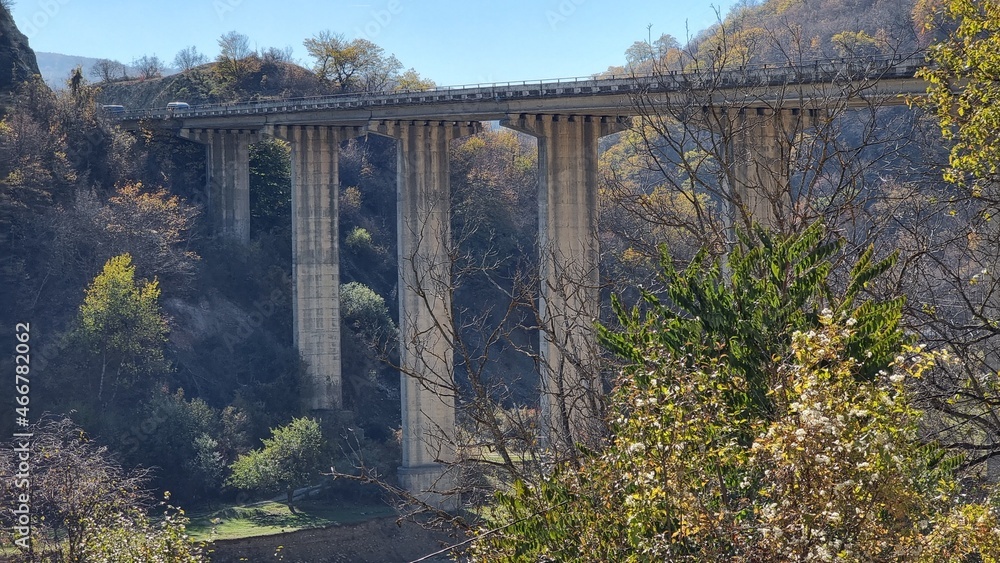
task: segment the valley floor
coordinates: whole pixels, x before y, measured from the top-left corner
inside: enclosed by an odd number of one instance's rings
[[[242,561],[281,561],[285,563],[391,563],[415,561],[446,546],[461,542],[462,538],[423,529],[417,524],[409,521],[398,522],[396,517],[382,517],[362,522],[230,540],[217,540],[207,546],[213,563],[234,563]],[[430,561],[452,561],[445,554]]]

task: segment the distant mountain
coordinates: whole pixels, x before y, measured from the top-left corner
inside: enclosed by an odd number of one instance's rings
[[[45,83],[54,89],[61,89],[66,88],[66,82],[69,78],[72,70],[78,66],[82,67],[85,77],[89,77],[89,70],[98,60],[97,58],[74,56],[45,52],[36,52],[39,70]]]
[[[96,81],[95,77],[89,73],[99,59],[91,57],[77,56],[45,52],[36,52],[38,67],[43,79],[49,87],[57,90],[66,88],[66,82],[74,68],[78,66],[82,67],[85,78],[91,81]],[[175,69],[168,68],[164,71],[164,75],[170,75],[176,73]],[[126,66],[127,72],[134,75],[136,71],[131,67]]]

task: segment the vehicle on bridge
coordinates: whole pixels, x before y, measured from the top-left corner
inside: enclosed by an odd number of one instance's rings
[[[125,108],[123,105],[111,104],[106,104],[101,106],[101,108],[105,113],[110,114],[121,114],[125,113]]]
[[[166,105],[167,110],[187,110],[191,108],[190,104],[185,102],[173,101],[175,102],[170,102]]]

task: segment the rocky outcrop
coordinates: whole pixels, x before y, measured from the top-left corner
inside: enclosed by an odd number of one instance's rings
[[[7,8],[0,6],[0,94],[6,94],[15,90],[17,85],[39,73],[36,57],[28,44],[28,38],[17,28],[13,19]]]

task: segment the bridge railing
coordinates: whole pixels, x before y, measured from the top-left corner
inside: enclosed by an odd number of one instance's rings
[[[539,98],[549,96],[594,95],[610,93],[682,91],[688,89],[725,88],[854,81],[912,77],[917,70],[927,64],[922,51],[908,56],[880,56],[849,59],[832,59],[818,60],[792,65],[767,63],[748,65],[732,69],[709,69],[684,72],[672,71],[643,75],[600,75],[525,81],[512,81],[435,87],[431,89],[373,93],[350,93],[305,97],[271,98],[219,104],[205,104],[183,109],[135,109],[109,115],[109,119],[122,120],[186,118],[265,113],[281,113],[327,109],[344,109],[390,105],[403,105],[492,99],[498,101],[520,98]]]

